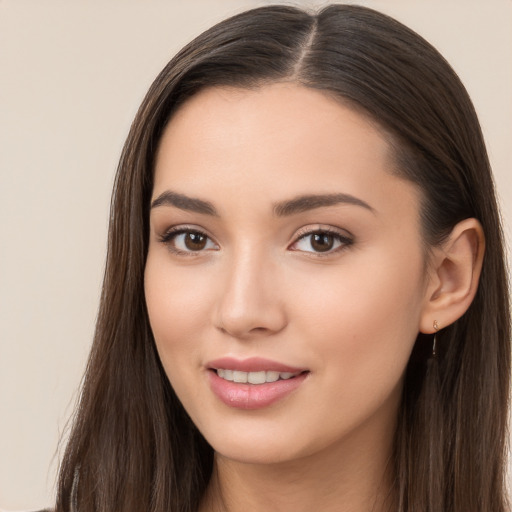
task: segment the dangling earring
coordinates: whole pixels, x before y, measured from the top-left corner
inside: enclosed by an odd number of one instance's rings
[[[437,346],[436,348],[437,340],[437,331],[439,330],[439,326],[437,320],[434,320],[433,323],[433,328],[435,329],[436,333],[434,333],[433,344],[432,353],[432,357],[435,358],[437,357],[437,350],[436,352]]]

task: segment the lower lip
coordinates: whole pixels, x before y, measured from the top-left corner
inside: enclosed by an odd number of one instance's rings
[[[219,377],[215,371],[209,370],[209,375],[211,388],[213,392],[222,402],[230,407],[242,409],[258,409],[266,407],[284,398],[293,392],[303,383],[309,372],[304,372],[297,376],[286,380],[279,380],[275,382],[260,384],[252,384],[236,383],[232,381],[228,381]]]

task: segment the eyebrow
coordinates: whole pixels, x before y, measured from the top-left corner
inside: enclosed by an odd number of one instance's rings
[[[289,216],[318,208],[332,206],[340,204],[348,204],[362,207],[374,213],[376,212],[368,203],[356,197],[349,194],[339,193],[333,194],[314,194],[298,196],[292,199],[279,202],[274,204],[273,209],[274,214],[279,217]],[[151,204],[151,208],[155,208],[161,206],[173,206],[180,209],[213,216],[219,216],[218,212],[211,202],[189,196],[168,190],[158,196]]]
[[[161,206],[173,206],[180,209],[213,216],[218,216],[218,213],[212,203],[201,199],[189,197],[189,196],[168,190],[159,195],[151,204],[151,208],[155,208]]]
[[[340,204],[348,204],[362,207],[374,213],[376,212],[368,203],[350,194],[338,193],[332,194],[308,195],[299,196],[293,199],[276,203],[273,208],[274,214],[280,217],[293,215],[317,208],[332,206]]]

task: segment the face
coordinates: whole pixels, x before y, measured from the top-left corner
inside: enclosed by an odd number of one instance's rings
[[[150,321],[159,354],[169,380],[187,412],[216,452],[228,459],[264,463],[286,461],[343,448],[356,441],[360,445],[392,437],[405,367],[419,329],[425,294],[425,262],[419,223],[419,194],[414,185],[393,175],[393,160],[386,139],[368,119],[322,93],[292,84],[273,84],[253,91],[215,87],[197,94],[181,107],[164,132],[157,156],[150,222],[150,243],[145,275],[145,292]]]

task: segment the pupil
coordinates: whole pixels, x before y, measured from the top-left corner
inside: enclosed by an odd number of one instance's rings
[[[334,240],[332,235],[316,233],[313,237],[311,244],[315,251],[320,252],[325,252],[329,250],[333,247]]]
[[[185,244],[187,249],[196,251],[203,249],[206,245],[206,239],[207,237],[199,233],[188,233],[185,238]]]

